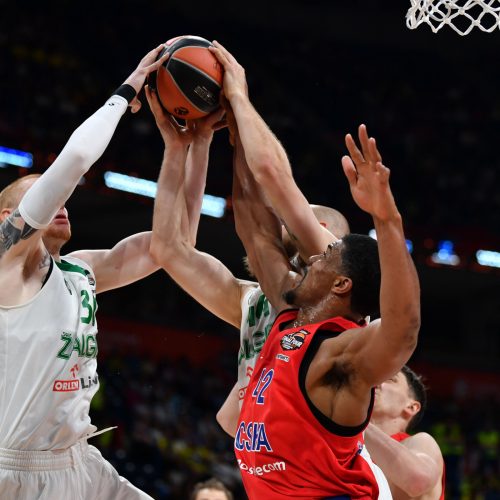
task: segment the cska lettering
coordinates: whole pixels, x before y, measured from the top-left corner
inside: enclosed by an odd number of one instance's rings
[[[96,335],[90,334],[85,335],[81,334],[80,337],[74,337],[69,333],[64,332],[61,336],[61,340],[63,341],[63,345],[58,352],[57,357],[64,359],[69,359],[73,351],[77,352],[79,357],[95,358],[98,352]]]
[[[271,452],[273,451],[266,434],[264,423],[254,422],[249,422],[248,425],[243,421],[239,425],[235,438],[235,448],[240,451],[261,452],[263,447],[265,451]]]

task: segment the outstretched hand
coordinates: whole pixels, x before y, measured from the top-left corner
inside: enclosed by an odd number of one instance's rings
[[[168,58],[170,54],[166,52],[162,57],[156,60],[158,56],[164,48],[164,44],[161,44],[146,54],[137,67],[125,81],[124,83],[132,86],[136,92],[138,94],[144,85],[146,77],[152,72],[157,70]],[[132,112],[135,113],[141,108],[141,102],[136,96],[130,104]]]
[[[358,134],[361,147],[360,151],[351,135],[347,134],[345,140],[349,155],[342,158],[342,166],[349,183],[352,196],[357,205],[363,210],[369,213],[375,218],[382,220],[388,220],[399,214],[389,184],[390,170],[382,164],[382,158],[377,148],[375,138],[369,138],[365,125],[360,125]]]

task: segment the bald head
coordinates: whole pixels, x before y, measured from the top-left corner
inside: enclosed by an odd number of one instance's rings
[[[345,217],[338,211],[329,207],[318,205],[310,205],[318,221],[335,236],[340,239],[345,235],[350,233],[349,225]]]

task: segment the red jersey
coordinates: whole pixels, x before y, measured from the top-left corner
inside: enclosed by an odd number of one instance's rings
[[[362,432],[368,423],[374,400],[373,391],[365,422],[357,427],[347,427],[336,424],[318,410],[308,398],[305,388],[305,379],[310,363],[323,340],[334,337],[348,329],[360,326],[341,317],[296,328],[286,328],[285,325],[296,318],[297,310],[288,310],[278,316],[258,359],[244,399],[235,439],[235,451],[246,491],[250,500],[275,500],[289,498],[317,499],[344,495],[354,499],[371,499],[378,498],[379,489],[368,458],[364,456],[363,449],[364,441]]]
[[[393,434],[391,437],[396,440],[396,441],[401,442],[410,437],[410,435],[404,432],[398,432],[400,433]],[[444,500],[445,498],[445,466],[443,462],[442,484],[442,489],[441,494],[439,498],[439,500]]]

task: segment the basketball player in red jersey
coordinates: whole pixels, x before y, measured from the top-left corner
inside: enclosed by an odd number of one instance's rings
[[[360,151],[349,134],[345,139],[351,157],[344,157],[342,161],[355,203],[373,216],[379,244],[368,237],[350,234],[330,245],[324,253],[312,258],[306,276],[300,277],[292,271],[279,238],[279,223],[272,211],[263,204],[259,188],[245,162],[246,151],[244,143],[235,143],[240,152],[235,163],[234,207],[237,230],[246,250],[252,267],[265,294],[280,311],[258,360],[244,400],[235,440],[235,452],[249,499],[282,499],[291,497],[314,499],[336,497],[357,499],[382,498],[372,464],[363,447],[363,431],[369,420],[374,400],[374,388],[400,370],[415,349],[420,322],[419,287],[417,274],[406,247],[401,218],[389,187],[389,170],[383,166],[374,139],[369,139],[365,126],[359,128]],[[233,107],[240,132],[245,125],[234,108],[245,100],[236,90],[224,89]],[[364,317],[375,314],[380,302],[381,318],[364,327]]]
[[[418,499],[423,500],[444,500],[444,462],[439,446],[429,434],[421,432],[411,436],[406,432],[419,422],[426,403],[426,391],[420,377],[406,365],[398,373],[378,386],[376,390],[376,398],[371,421],[365,432],[365,443],[373,459],[383,470],[389,482],[394,500]]]

